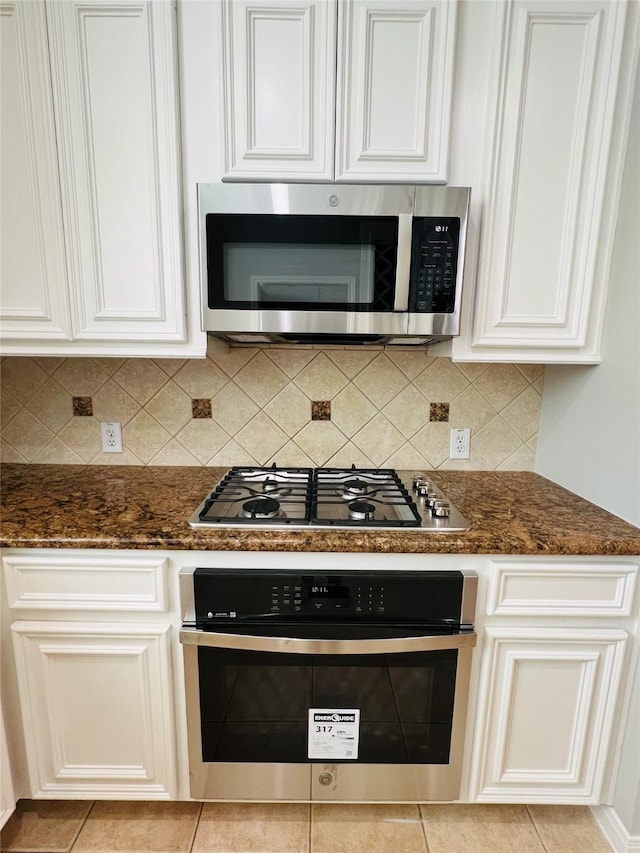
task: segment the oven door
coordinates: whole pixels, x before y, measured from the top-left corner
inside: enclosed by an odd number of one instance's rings
[[[180,637],[184,650],[190,763],[191,795],[197,799],[331,801],[406,801],[451,800],[459,798],[471,655],[477,636],[472,632],[450,635],[426,636],[397,629],[345,628],[306,625],[294,638],[285,626],[278,630],[284,636],[208,632],[183,627]]]

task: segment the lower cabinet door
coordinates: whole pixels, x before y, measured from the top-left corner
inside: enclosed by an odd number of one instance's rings
[[[471,774],[471,799],[488,802],[557,802],[595,804],[599,802],[618,705],[617,701],[628,634],[620,629],[529,629],[488,627],[479,695],[481,704],[477,712]]]
[[[154,625],[23,621],[12,623],[21,704],[32,797],[50,798],[169,799],[176,796],[175,731],[171,682],[170,625]]]

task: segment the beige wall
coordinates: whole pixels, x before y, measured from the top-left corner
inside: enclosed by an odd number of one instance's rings
[[[422,351],[368,349],[238,348],[220,353],[217,346],[205,360],[5,358],[2,364],[2,461],[9,462],[208,465],[257,464],[390,466],[398,469],[452,467],[529,470],[533,468],[544,369],[536,365],[453,364],[449,358],[432,358]],[[472,428],[470,461],[448,461],[450,426]],[[104,454],[101,450],[100,421],[120,421],[123,426],[124,454]],[[314,412],[331,419],[311,419]]]

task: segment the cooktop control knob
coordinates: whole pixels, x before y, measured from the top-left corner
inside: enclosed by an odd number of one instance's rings
[[[450,504],[448,500],[440,499],[435,501],[432,507],[432,514],[437,517],[449,517],[450,513]]]

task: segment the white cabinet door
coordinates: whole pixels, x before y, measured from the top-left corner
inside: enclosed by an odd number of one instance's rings
[[[445,182],[447,178],[450,116],[457,4],[443,0],[355,0],[339,4],[337,141],[336,150],[336,179],[347,181],[359,180],[425,182]]]
[[[628,635],[620,629],[504,628],[487,627],[483,667],[478,694],[481,699],[474,736],[471,777],[472,798],[483,802],[564,802],[597,804],[600,799],[617,706],[613,699],[618,693]]]
[[[224,27],[226,144],[225,178],[229,179],[312,180],[331,180],[333,175],[336,25],[336,0],[227,0],[223,3]]]
[[[35,1],[2,4],[2,307],[0,311],[3,354],[60,355],[179,356],[205,354],[206,338],[192,317],[187,325],[183,252],[175,4],[148,0]],[[197,298],[191,294],[190,314],[197,317]]]
[[[0,124],[2,131],[0,174],[0,278],[1,282],[0,333],[4,339],[20,340],[32,337],[53,342],[68,341],[72,335],[67,289],[60,193],[45,14],[43,3],[3,2],[0,8]]]
[[[437,0],[223,0],[224,21],[226,158],[224,179],[260,180],[446,182],[457,3]]]
[[[474,315],[468,335],[453,343],[454,359],[491,361],[598,362],[608,273],[634,80],[634,56],[639,4],[606,0],[518,0],[497,4],[498,16],[493,35],[493,52],[498,59],[492,79],[483,123],[487,130],[486,182],[478,175],[478,189],[484,203],[481,246],[475,304],[465,303]]]
[[[49,798],[167,799],[176,797],[175,731],[171,677],[170,626],[102,623],[23,621],[12,624],[32,797]]]
[[[185,338],[181,236],[174,9],[171,3],[93,0],[47,2],[54,96],[59,132],[62,193],[76,340],[113,340],[182,342]]]

